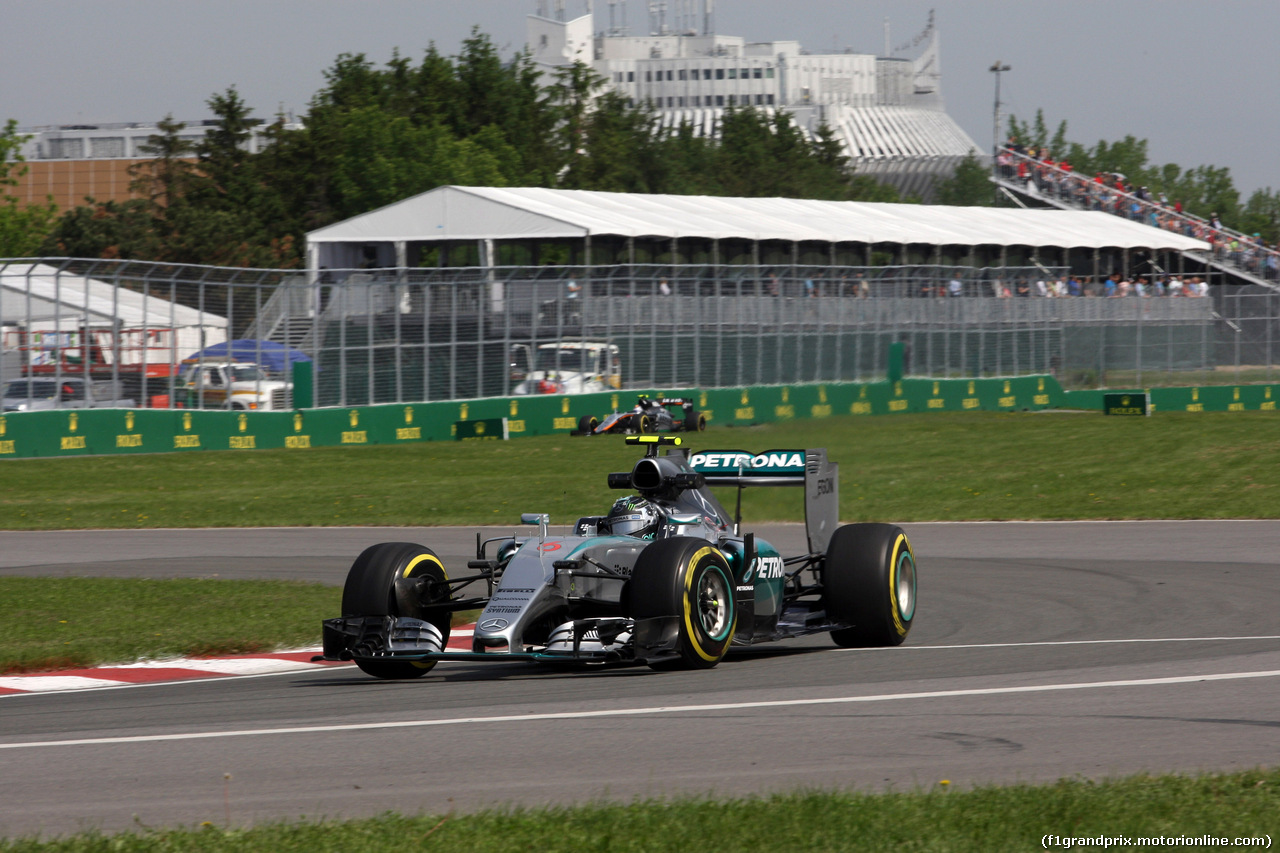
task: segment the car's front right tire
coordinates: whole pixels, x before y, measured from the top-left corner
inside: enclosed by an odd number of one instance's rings
[[[415,616],[433,624],[440,632],[445,644],[449,638],[451,613],[447,608],[428,605],[448,601],[447,574],[438,556],[428,548],[414,543],[394,542],[377,544],[366,549],[357,558],[348,573],[342,594],[342,613],[343,617],[380,616]],[[383,679],[408,679],[420,677],[432,668],[435,661],[357,660],[356,664],[367,674]],[[427,604],[420,613],[403,613],[396,594],[396,581],[400,579],[422,579],[427,581]]]
[[[679,537],[655,542],[644,550],[636,562],[628,585],[628,605],[632,619],[678,617],[677,651],[679,655],[677,659],[655,662],[654,667],[663,668],[673,663],[684,668],[706,669],[716,666],[727,652],[736,629],[736,612],[732,572],[723,554],[706,540],[690,537]]]

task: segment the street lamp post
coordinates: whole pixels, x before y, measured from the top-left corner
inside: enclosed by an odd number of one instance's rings
[[[993,111],[993,137],[992,172],[994,177],[999,178],[998,156],[1000,147],[999,136],[1000,104],[1000,76],[1002,72],[1011,70],[1011,66],[998,60],[988,69],[995,75],[995,95]],[[994,184],[994,203],[999,203],[999,184]]]
[[[1011,66],[998,60],[988,70],[995,74],[995,96],[993,112],[993,156],[999,152],[999,123],[1001,102],[1000,97],[1000,73],[1011,70]]]

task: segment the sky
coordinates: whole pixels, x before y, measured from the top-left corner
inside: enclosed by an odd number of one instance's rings
[[[1003,111],[1028,120],[1041,108],[1052,128],[1065,119],[1068,139],[1088,144],[1131,136],[1148,139],[1151,162],[1228,167],[1244,201],[1255,188],[1280,188],[1280,3],[1275,0],[1072,0],[1053,4],[1040,0],[894,0],[717,0],[717,31],[754,40],[794,39],[814,53],[851,48],[856,52],[883,53],[887,18],[892,46],[908,43],[935,8],[941,38],[942,84],[947,110],[983,150],[991,145],[995,76],[987,70],[998,60],[1012,67],[1000,77]],[[489,35],[507,57],[524,45],[525,16],[536,9],[535,0],[77,0],[0,0],[5,36],[0,51],[0,121],[13,118],[23,127],[120,121],[152,122],[170,114],[181,121],[208,118],[207,98],[234,85],[257,116],[268,118],[281,109],[301,115],[339,53],[362,53],[381,65],[396,50],[416,62],[431,41],[445,54],[453,54],[474,25]],[[628,20],[635,35],[647,25],[644,0],[629,0]],[[598,21],[608,23],[607,1],[597,0]],[[585,9],[585,0],[565,0],[571,14]]]

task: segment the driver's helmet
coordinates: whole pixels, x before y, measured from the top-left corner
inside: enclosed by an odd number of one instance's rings
[[[614,503],[607,517],[610,532],[615,535],[625,535],[643,538],[655,535],[661,524],[661,516],[652,503],[640,497],[622,497]]]

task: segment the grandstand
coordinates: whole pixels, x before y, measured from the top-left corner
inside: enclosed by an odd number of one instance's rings
[[[1010,148],[1001,148],[990,178],[1006,197],[1022,208],[1054,208],[1066,211],[1097,211],[1193,238],[1208,244],[1209,252],[1196,251],[1196,260],[1209,268],[1225,273],[1238,284],[1261,286],[1273,290],[1280,290],[1280,253],[1275,247],[1267,247],[1259,239],[1160,202],[1131,187],[1123,189],[1115,186],[1114,175],[1104,182],[1098,177],[1076,173],[1060,164],[1037,159]]]

